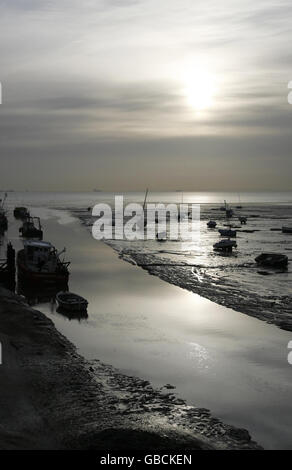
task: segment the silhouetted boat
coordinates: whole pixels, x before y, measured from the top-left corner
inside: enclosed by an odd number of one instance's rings
[[[282,228],[282,233],[288,233],[292,234],[292,227],[284,226]]]
[[[78,295],[74,293],[62,291],[57,293],[56,298],[59,308],[71,312],[76,312],[87,311],[88,301],[79,295]]]
[[[215,228],[217,224],[216,221],[210,220],[207,224],[208,228]]]
[[[15,287],[15,251],[11,243],[10,242],[7,244],[6,259],[0,259],[0,284],[1,284],[8,289],[14,291]]]
[[[235,248],[237,247],[237,243],[233,240],[227,239],[225,239],[218,242],[213,245],[214,250],[219,251],[231,252],[233,248]]]
[[[29,217],[29,212],[27,208],[22,206],[20,207],[15,207],[14,212],[13,211],[14,215],[15,218],[24,219],[28,217]]]
[[[22,227],[20,227],[19,231],[24,238],[37,238],[41,240],[42,240],[43,236],[43,233],[39,217],[34,217],[28,216],[24,221]],[[36,227],[35,223],[37,223],[39,227]]]
[[[68,282],[69,274],[68,267],[70,262],[61,261],[60,256],[65,250],[65,248],[62,252],[58,253],[56,249],[51,243],[43,241],[28,240],[24,242],[24,249],[20,250],[17,255],[17,259],[18,275],[22,281],[32,282],[49,283],[63,284]]]
[[[4,204],[7,196],[7,193],[5,193],[5,195],[3,199],[0,199],[0,232],[2,232],[2,233],[7,230],[8,226],[8,220],[6,214],[6,212],[4,208]]]
[[[261,254],[255,258],[255,260],[258,265],[270,267],[280,267],[284,268],[287,267],[288,263],[288,258],[287,256],[282,254],[268,253],[263,253]]]
[[[226,229],[219,229],[218,232],[219,232],[221,236],[229,237],[233,237],[232,238],[237,236],[237,232],[236,230]]]

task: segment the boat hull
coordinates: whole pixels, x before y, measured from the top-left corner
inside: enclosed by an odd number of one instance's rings
[[[58,284],[62,285],[67,283],[69,278],[69,271],[61,265],[59,269],[51,273],[39,271],[40,272],[30,270],[27,265],[25,261],[24,250],[20,250],[18,253],[17,258],[18,278],[23,282],[35,283],[46,284]]]

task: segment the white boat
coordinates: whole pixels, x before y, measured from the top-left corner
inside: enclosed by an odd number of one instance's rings
[[[160,232],[156,234],[156,237],[157,241],[163,242],[166,241],[167,235],[168,234],[164,231],[162,232]]]
[[[56,294],[56,299],[60,308],[69,311],[77,312],[84,311],[86,310],[88,305],[88,301],[84,298],[74,293],[61,291]]]

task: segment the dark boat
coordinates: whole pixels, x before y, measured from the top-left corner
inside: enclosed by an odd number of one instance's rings
[[[22,282],[49,283],[54,283],[60,285],[68,282],[69,274],[68,267],[70,262],[61,261],[60,256],[65,250],[65,248],[62,252],[58,253],[56,249],[51,243],[43,241],[28,240],[24,242],[24,248],[18,252],[17,257],[18,277]]]
[[[15,289],[15,251],[10,241],[7,245],[7,252],[6,259],[0,259],[0,284],[1,284],[8,289],[14,291]]]
[[[215,228],[217,224],[216,221],[210,220],[207,224],[208,228]]]
[[[40,222],[40,218],[38,217],[34,217],[28,216],[24,221],[22,226],[19,230],[19,231],[24,238],[37,238],[41,240],[42,240],[43,236],[43,233],[42,228]],[[37,223],[37,226],[34,224]]]
[[[24,219],[28,217],[29,217],[29,212],[26,207],[22,207],[22,206],[20,207],[15,207],[14,212],[14,217],[20,219]]]
[[[3,199],[0,199],[0,233],[2,233],[6,231],[8,227],[8,221],[5,210],[4,205],[7,195],[7,193],[5,193],[5,195]]]
[[[5,232],[8,228],[8,220],[6,215],[4,211],[2,209],[0,212],[0,232]]]
[[[283,268],[287,267],[288,263],[288,258],[286,255],[271,253],[263,253],[261,254],[255,258],[255,260],[258,265],[279,268],[277,267]]]
[[[88,301],[79,295],[78,295],[74,293],[62,291],[57,293],[56,298],[58,305],[59,308],[70,312],[83,312],[87,310],[88,302]]]
[[[233,237],[232,238],[237,236],[237,232],[236,230],[226,229],[219,229],[218,232],[219,232],[221,236],[229,237]]]
[[[292,234],[292,227],[287,226],[283,226],[282,229],[282,233],[287,233]]]
[[[229,239],[225,239],[218,242],[213,245],[213,249],[216,251],[231,252],[232,252],[232,249],[237,247],[237,245],[235,241]]]

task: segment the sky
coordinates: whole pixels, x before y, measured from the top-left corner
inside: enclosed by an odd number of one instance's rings
[[[292,162],[292,106],[288,102],[288,84],[292,79],[292,5],[291,1],[209,0],[0,0],[0,79],[2,86],[2,102],[0,109],[0,189],[55,190],[144,190],[146,186],[153,190],[223,191],[292,190],[291,178]]]

